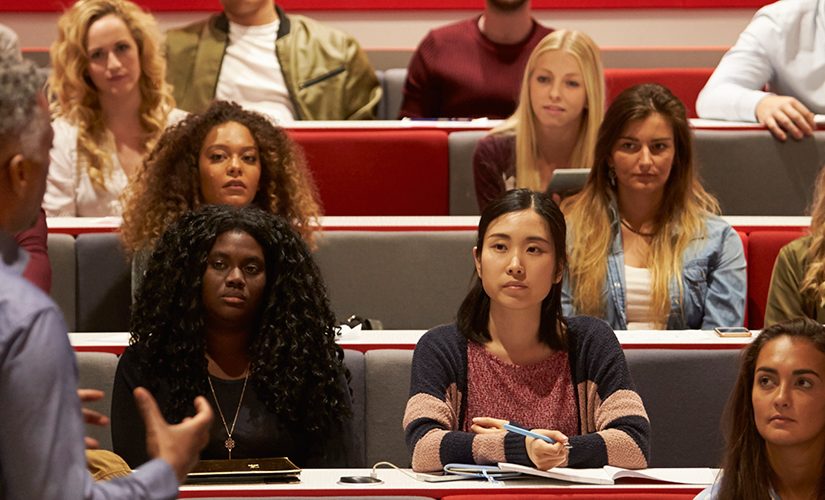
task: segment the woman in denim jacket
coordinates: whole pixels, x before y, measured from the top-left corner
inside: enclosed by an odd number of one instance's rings
[[[627,89],[619,95],[608,110],[599,132],[594,166],[582,193],[565,201],[562,206],[568,221],[568,268],[563,291],[564,315],[585,314],[604,318],[615,329],[711,329],[718,326],[738,326],[744,323],[746,273],[743,246],[736,232],[718,216],[718,203],[699,183],[692,160],[691,136],[684,106],[668,89],[656,84],[644,84]]]

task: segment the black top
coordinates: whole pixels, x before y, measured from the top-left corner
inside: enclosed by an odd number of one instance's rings
[[[330,431],[324,436],[314,436],[299,428],[292,428],[277,415],[268,410],[259,397],[251,378],[246,388],[237,421],[232,437],[235,443],[231,458],[259,458],[287,456],[299,467],[352,467],[357,465],[352,437],[351,418]],[[144,377],[139,367],[139,346],[129,346],[119,360],[113,388],[111,416],[113,448],[133,469],[149,460],[145,440],[145,428],[131,392],[138,386],[147,387],[148,380]],[[231,429],[243,385],[243,380],[226,380],[210,377],[227,425]],[[201,453],[200,459],[227,459],[228,453],[224,445],[227,435],[211,391],[204,395],[213,409],[214,418],[208,443]],[[168,419],[167,411],[169,392],[168,382],[161,380],[153,394],[164,416]],[[346,386],[346,381],[342,374],[341,383]],[[349,389],[345,388],[342,392],[349,396]],[[307,401],[308,406],[314,402]]]

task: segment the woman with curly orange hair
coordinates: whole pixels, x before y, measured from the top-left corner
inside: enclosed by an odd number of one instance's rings
[[[175,109],[170,87],[165,81],[166,66],[160,50],[160,35],[153,17],[128,0],[79,0],[61,16],[58,22],[58,37],[50,51],[52,68],[49,84],[50,100],[53,104],[55,136],[47,188],[43,205],[49,216],[98,216],[121,215],[120,195],[168,123],[181,119],[184,112]]]
[[[203,205],[253,206],[285,218],[312,248],[314,242],[312,225],[322,215],[313,179],[305,164],[301,153],[283,130],[258,113],[245,110],[235,103],[216,101],[201,115],[191,115],[164,133],[126,193],[121,233],[125,247],[130,254],[151,248],[167,227],[184,213]]]

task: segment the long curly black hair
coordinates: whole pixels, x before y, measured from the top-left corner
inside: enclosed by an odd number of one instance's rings
[[[141,347],[140,366],[147,379],[156,381],[155,390],[161,379],[169,384],[170,398],[164,409],[166,418],[176,423],[190,413],[192,398],[208,393],[204,306],[202,302],[202,283],[207,264],[207,256],[218,236],[228,231],[239,230],[250,234],[261,246],[266,260],[266,283],[258,317],[258,323],[249,340],[250,384],[267,408],[286,422],[311,432],[324,431],[344,419],[351,412],[341,375],[349,376],[343,364],[343,351],[335,342],[335,320],[319,270],[303,240],[283,218],[255,208],[236,208],[225,206],[206,206],[182,216],[163,234],[151,256],[145,276],[134,303],[131,319],[131,344]]]

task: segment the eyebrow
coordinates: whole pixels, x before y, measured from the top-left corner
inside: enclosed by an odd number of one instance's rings
[[[580,72],[569,72],[561,75],[561,76],[566,77],[573,76],[582,77],[582,73]],[[546,68],[541,67],[537,67],[535,71],[543,71],[547,73],[554,74],[554,72]]]
[[[530,236],[526,237],[526,241],[536,241],[545,243],[549,245],[552,244],[546,238],[539,236]],[[487,236],[486,239],[493,238],[501,238],[511,240],[512,238],[511,236],[505,233],[494,233]]]
[[[659,138],[653,138],[652,140],[653,142],[660,141],[672,141],[675,139],[672,137],[663,137]],[[632,141],[637,142],[642,142],[637,139],[638,138],[627,136],[620,136],[620,139],[623,139]]]
[[[793,371],[792,375],[796,376],[803,375],[813,375],[820,379],[822,378],[819,373],[812,369],[799,369]],[[766,372],[772,374],[778,374],[778,371],[776,369],[768,367],[758,367],[755,372]]]

